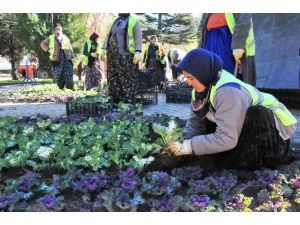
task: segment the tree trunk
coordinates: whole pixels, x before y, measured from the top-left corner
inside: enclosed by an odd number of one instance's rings
[[[157,28],[158,32],[158,36],[160,36],[162,29],[162,16],[163,14],[162,13],[158,13],[158,28],[157,26],[158,30]]]
[[[11,65],[11,72],[12,80],[17,80],[16,73],[15,72],[16,68],[16,64],[15,60],[12,60],[10,61]]]

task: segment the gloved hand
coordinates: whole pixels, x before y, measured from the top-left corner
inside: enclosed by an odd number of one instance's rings
[[[96,58],[100,55],[98,53],[92,53],[90,54],[91,56],[92,57]]]
[[[192,152],[191,139],[187,140],[184,140],[183,143],[175,142],[172,143],[167,146],[165,150],[170,153],[175,154],[173,155],[178,156],[192,154]]]
[[[138,64],[142,59],[142,55],[141,52],[136,52],[134,56],[133,61],[134,64]]]
[[[242,58],[244,53],[245,53],[245,50],[243,49],[233,49],[233,55],[235,59],[235,60],[238,64],[242,64],[241,63],[240,59]]]
[[[145,63],[142,63],[141,66],[141,70],[145,70],[146,68],[146,67]]]
[[[103,50],[101,52],[101,60],[104,61],[105,61],[106,57],[106,52],[107,51]]]

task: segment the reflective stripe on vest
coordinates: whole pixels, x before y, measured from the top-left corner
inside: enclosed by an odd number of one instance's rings
[[[216,85],[212,86],[210,93],[210,103],[215,109],[214,104],[214,99],[217,89],[223,85],[229,83],[236,83],[247,90],[250,94],[252,98],[252,102],[250,106],[261,105],[273,111],[273,112],[280,120],[284,126],[288,126],[293,125],[297,123],[297,121],[294,116],[290,113],[288,109],[273,96],[271,94],[260,92],[257,89],[250,85],[241,81],[236,78],[231,74],[224,70],[222,70],[220,79],[219,80]],[[193,94],[196,92],[193,89],[194,93]],[[194,95],[193,98],[195,98]]]
[[[49,51],[50,55],[49,56],[50,60],[52,60],[54,52],[55,44],[55,38],[54,34],[53,34],[49,36]]]
[[[251,25],[248,36],[246,40],[245,51],[246,49],[246,55],[249,56],[254,56],[255,54],[255,41],[253,29],[253,23],[251,18]],[[234,33],[235,23],[236,25],[233,13],[225,13],[225,17],[227,22],[227,24],[232,35]]]
[[[133,54],[135,54],[135,47],[134,32],[134,28],[138,20],[135,16],[129,16],[128,23],[127,35],[128,39],[127,42],[128,50]],[[112,27],[117,19],[117,17],[115,17],[114,19],[113,17],[112,24],[110,29],[110,31]],[[107,41],[109,41],[108,39]]]
[[[149,42],[146,47],[145,53],[144,53],[145,55],[143,64],[144,63],[146,63],[148,58],[148,54],[150,45]],[[162,49],[162,44],[158,43],[157,42],[158,50],[161,56],[163,50]],[[161,60],[159,61],[163,64],[164,64],[166,63],[165,58],[165,57]]]
[[[88,53],[90,53],[92,46],[92,41],[90,40],[88,40],[86,41]],[[97,48],[95,52],[96,54],[97,52],[100,56],[101,52],[101,45],[98,41],[97,46]],[[84,65],[87,65],[88,63],[88,57],[86,56],[84,56],[83,61]]]
[[[137,18],[136,18],[133,16],[129,16],[128,31],[128,50],[133,54],[135,54],[135,49],[136,51],[135,47],[134,34],[134,26],[135,26],[137,22]]]

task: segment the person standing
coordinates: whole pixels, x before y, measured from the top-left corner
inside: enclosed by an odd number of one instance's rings
[[[40,46],[45,52],[49,52],[49,58],[52,65],[52,69],[55,81],[60,89],[62,89],[66,86],[67,89],[73,89],[74,84],[73,79],[73,64],[72,60],[74,56],[73,50],[69,38],[65,35],[64,35],[62,31],[62,27],[59,23],[55,23],[53,29],[54,27],[54,33],[41,42]]]
[[[150,43],[147,44],[146,47],[144,54],[143,61],[145,68],[150,69],[154,69],[156,78],[156,84],[161,92],[163,88],[163,83],[165,80],[165,71],[166,65],[165,54],[161,43],[158,42],[158,39],[156,35],[152,35],[150,38]]]
[[[184,52],[178,49],[174,48],[172,48],[168,53],[167,57],[168,59],[169,67],[172,71],[172,76],[173,80],[175,80],[177,79],[179,75],[179,71],[176,69],[176,65],[178,65],[183,58],[184,58],[185,54]]]
[[[250,13],[212,13],[210,14],[203,14],[201,22],[202,24],[202,34],[199,47],[213,52],[220,56],[224,63],[224,69],[238,77],[241,80],[254,86],[256,85],[256,72],[254,55],[255,57],[255,42],[253,28],[252,18]]]
[[[85,66],[86,64],[85,73],[85,80],[86,90],[89,90],[95,87],[101,86],[104,75],[103,77],[104,72],[103,63],[102,63],[100,58],[101,54],[101,47],[99,39],[101,35],[97,32],[93,32],[90,36],[89,40],[85,42],[83,51],[84,57],[85,55],[83,62]]]
[[[109,94],[112,98],[113,102],[117,103],[121,101],[130,103],[134,102],[137,86],[137,80],[138,64],[141,60],[142,40],[141,24],[137,18],[129,13],[119,13],[117,18],[114,18],[111,28],[103,47],[104,52],[107,56],[107,79]]]

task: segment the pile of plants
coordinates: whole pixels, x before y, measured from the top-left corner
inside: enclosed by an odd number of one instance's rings
[[[24,86],[25,87],[20,87],[13,89],[8,89],[0,90],[0,103],[32,103],[55,102],[64,102],[71,101],[75,99],[80,97],[91,96],[105,96],[107,95],[105,90],[92,90],[88,91],[80,90],[75,90],[75,91],[67,89],[62,90],[58,88],[57,84],[47,84],[45,85],[40,85],[28,87]]]
[[[182,130],[186,121],[171,118],[165,115],[144,116],[140,113],[129,113],[131,106],[126,104],[121,104],[116,112],[111,112],[99,117],[89,118],[81,116],[70,118],[63,118],[51,119],[46,116],[40,115],[18,119],[9,117],[0,119],[0,211],[160,211],[190,211],[194,212],[215,211],[234,211],[238,212],[261,211],[300,211],[300,161],[295,161],[289,165],[280,167],[275,170],[264,169],[255,171],[248,171],[226,170],[210,172],[202,169],[201,165],[193,166],[179,165],[172,167],[152,167],[156,164],[162,165],[161,156],[165,156],[175,162],[177,157],[171,156],[163,152],[163,147],[173,141],[182,141]]]

